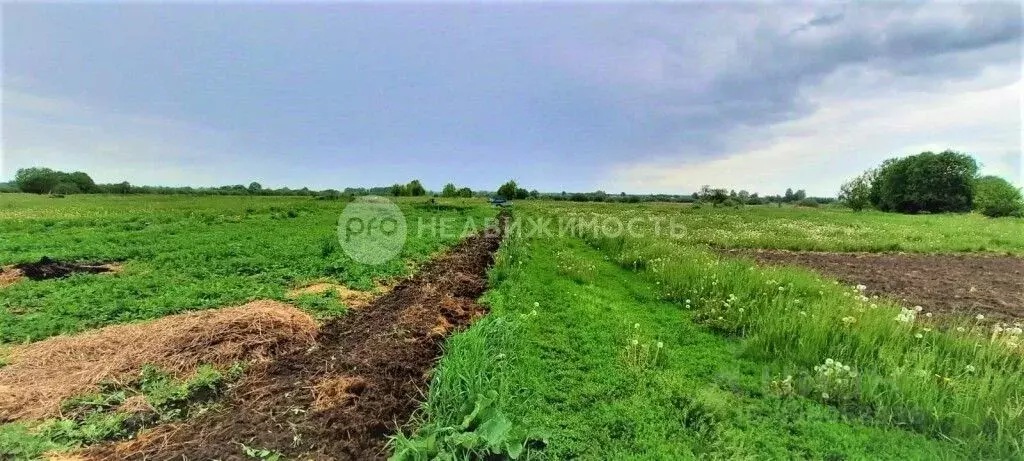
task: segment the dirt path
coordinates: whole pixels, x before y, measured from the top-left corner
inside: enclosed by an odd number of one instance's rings
[[[90,459],[246,460],[242,446],[274,450],[287,456],[305,459],[385,459],[386,438],[416,410],[443,341],[452,330],[464,327],[486,311],[475,301],[486,289],[486,272],[503,236],[491,231],[468,238],[441,257],[427,264],[419,273],[365,307],[334,320],[323,327],[317,349],[288,355],[248,374],[227,396],[223,409],[182,423],[162,426],[141,434],[137,440],[95,447],[80,453]]]
[[[778,250],[722,250],[725,254],[751,257],[760,263],[778,265],[794,265],[810,268],[850,284],[864,284],[869,295],[887,296],[903,301],[910,306],[919,305],[929,312],[965,314],[982,313],[987,316],[1006,320],[1024,318],[1024,258],[994,255],[877,254],[859,253],[798,252]]]

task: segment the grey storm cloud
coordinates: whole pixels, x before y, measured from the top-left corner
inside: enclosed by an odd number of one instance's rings
[[[543,159],[551,170],[570,168],[580,177],[592,176],[611,162],[678,155],[707,158],[736,147],[736,129],[766,126],[807,116],[816,109],[805,93],[845,69],[867,69],[882,76],[867,84],[841,89],[850,93],[888,91],[895,87],[934,88],[946,82],[969,79],[991,66],[1020,66],[1021,12],[1018,4],[994,3],[961,5],[905,3],[773,5],[711,2],[674,4],[462,4],[143,5],[5,4],[3,35],[5,81],[30,81],[26,92],[68,99],[102,110],[181,120],[246,141],[256,149],[279,152],[341,151],[426,158],[443,153],[475,166],[471,152],[518,152]]]
[[[671,82],[686,80],[687,67],[672,68],[678,75],[667,74],[665,86],[659,92],[641,91],[625,99],[647,99],[643,109],[660,110],[655,123],[646,125],[646,138],[666,149],[681,144],[704,148],[712,152],[724,142],[722,134],[737,126],[766,125],[807,115],[815,108],[801,96],[801,92],[839,70],[855,66],[865,66],[903,78],[914,78],[921,87],[972,77],[989,65],[1020,65],[1021,13],[1017,6],[1009,4],[962,6],[933,5],[870,7],[847,7],[843,13],[817,15],[793,30],[785,19],[800,12],[799,8],[779,8],[752,29],[752,34],[737,33],[735,51],[724,67],[703,86],[682,88]],[[677,31],[666,31],[658,38],[666,44],[687,39]],[[707,57],[695,56],[697,63]]]

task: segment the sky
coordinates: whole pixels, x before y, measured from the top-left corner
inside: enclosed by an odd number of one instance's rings
[[[776,195],[789,187],[818,196],[833,196],[844,181],[890,157],[951,149],[973,154],[986,174],[996,174],[1022,186],[1022,3],[755,3],[749,2],[605,3],[76,3],[3,3],[0,181],[11,178],[19,167],[39,166],[88,172],[97,182],[204,186],[261,183],[266,187],[337,188],[384,185],[418,179],[435,191],[448,182],[490,191],[511,177],[527,188],[548,192],[605,190],[610,193],[692,193],[704,185]]]

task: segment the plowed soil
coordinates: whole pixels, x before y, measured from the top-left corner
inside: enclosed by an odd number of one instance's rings
[[[486,290],[486,272],[503,235],[501,230],[485,232],[467,239],[446,254],[427,264],[419,273],[365,307],[331,321],[321,329],[318,348],[281,357],[248,374],[227,396],[222,409],[175,425],[166,425],[144,432],[135,440],[92,448],[80,454],[89,459],[245,460],[241,445],[274,450],[290,458],[313,459],[384,459],[387,434],[392,434],[400,423],[407,421],[417,407],[446,334],[463,327],[486,312],[475,300]]]
[[[845,283],[866,285],[868,295],[887,296],[904,302],[910,306],[920,305],[928,312],[967,314],[981,313],[994,318],[1007,320],[1024,318],[1024,258],[1008,256],[986,255],[887,254],[853,253],[798,252],[762,249],[758,250],[723,250],[726,254],[748,256],[763,264],[803,266],[835,278]]]

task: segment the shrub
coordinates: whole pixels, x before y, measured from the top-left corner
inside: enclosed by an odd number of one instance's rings
[[[880,210],[907,213],[930,212],[966,212],[972,209],[974,181],[978,168],[976,161],[968,155],[947,150],[938,154],[927,152],[912,156],[884,161],[872,181],[869,195],[871,203]]]
[[[975,184],[974,209],[989,217],[999,217],[1019,215],[1024,211],[1024,201],[1020,190],[1004,179],[996,176],[985,176],[978,179]]]
[[[82,192],[78,185],[74,183],[68,182],[63,182],[58,184],[52,188],[51,193],[55,195],[67,195],[80,193]]]
[[[845,183],[841,186],[838,198],[844,205],[850,208],[854,211],[860,211],[871,206],[871,184],[875,175],[875,170],[870,170]]]
[[[810,207],[815,208],[819,207],[820,203],[816,199],[812,198],[804,198],[796,203],[797,206]]]
[[[497,191],[497,195],[509,200],[514,199],[525,199],[529,197],[529,193],[525,188],[520,188],[514,180],[510,180],[501,186]]]

